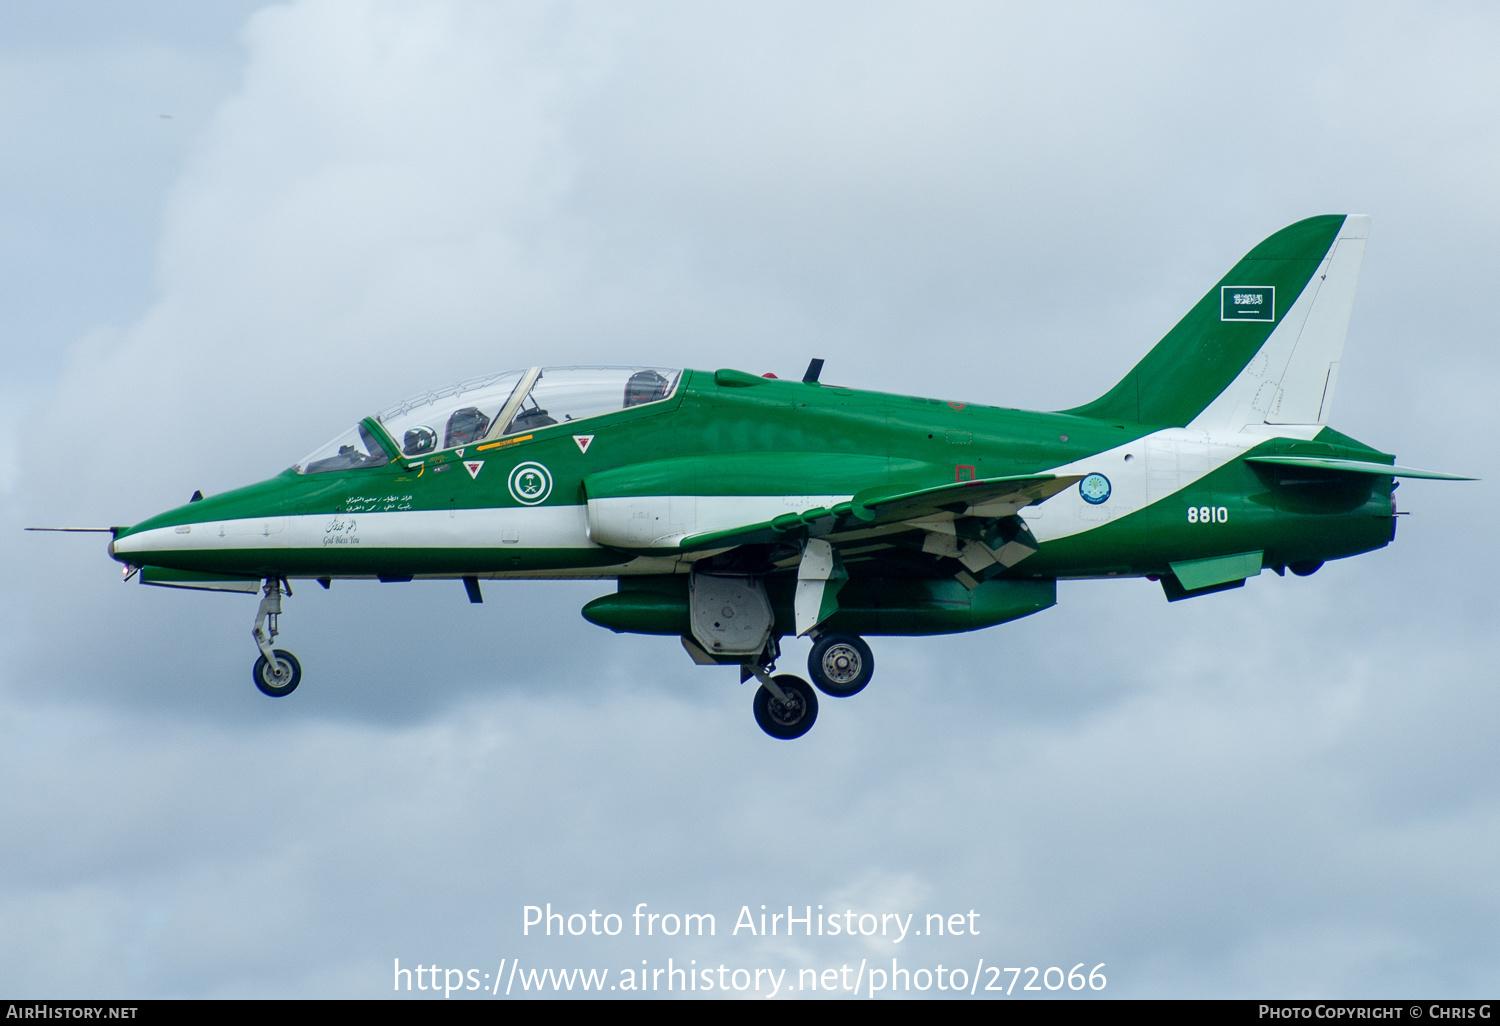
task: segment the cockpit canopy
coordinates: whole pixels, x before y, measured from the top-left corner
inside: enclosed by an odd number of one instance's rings
[[[374,418],[408,458],[420,458],[437,451],[520,434],[563,423],[569,423],[669,398],[676,388],[681,372],[673,369],[632,367],[533,368],[472,379],[446,388],[417,395],[386,409]],[[363,421],[295,465],[296,472],[306,474],[385,465],[390,458],[375,432]]]

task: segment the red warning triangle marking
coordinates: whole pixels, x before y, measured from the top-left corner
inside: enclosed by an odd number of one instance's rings
[[[463,465],[469,473],[472,479],[477,479],[478,474],[484,465],[484,461],[480,460],[474,461],[464,461]]]
[[[580,450],[580,452],[586,454],[595,436],[593,435],[574,435],[573,437]]]

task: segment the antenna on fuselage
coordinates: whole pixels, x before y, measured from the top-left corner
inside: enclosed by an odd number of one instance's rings
[[[813,358],[810,362],[808,368],[803,377],[803,383],[818,383],[825,360],[820,358]]]

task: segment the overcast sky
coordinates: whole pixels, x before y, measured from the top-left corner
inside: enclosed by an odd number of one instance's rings
[[[1500,16],[1490,4],[666,4],[11,2],[0,9],[0,732],[0,993],[10,996],[385,996],[393,960],[494,972],[503,957],[539,967],[682,964],[821,968],[895,956],[908,965],[1106,966],[1109,996],[1492,996],[1500,983],[1500,699],[1494,667],[1495,283],[1500,280]],[[763,736],[733,671],[693,667],[674,639],[617,636],[583,622],[577,609],[609,583],[490,583],[479,607],[454,582],[297,588],[280,638],[306,668],[297,694],[271,702],[251,685],[253,599],[123,586],[98,537],[22,534],[24,524],[119,525],[278,472],[362,416],[416,390],[527,364],[616,363],[799,373],[817,355],[828,379],[858,387],[1053,410],[1105,391],[1253,244],[1302,216],[1350,211],[1374,215],[1332,423],[1408,464],[1483,477],[1480,483],[1405,482],[1397,543],[1302,579],[1265,574],[1241,590],[1170,605],[1148,581],[1063,583],[1055,610],[971,636],[875,640],[877,678],[856,700],[826,700],[813,733],[790,745]],[[978,911],[981,937],[754,939],[728,932],[741,905],[909,913]],[[719,935],[699,941],[522,938],[523,905],[565,910],[714,912]]]

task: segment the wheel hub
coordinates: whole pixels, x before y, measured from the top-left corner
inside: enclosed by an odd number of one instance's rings
[[[838,684],[849,684],[858,678],[862,669],[860,655],[851,645],[839,644],[830,647],[824,654],[822,661],[823,672],[829,681]]]
[[[805,714],[806,706],[801,695],[794,691],[788,690],[786,702],[772,698],[768,705],[768,710],[771,716],[775,721],[784,726],[792,726],[799,722]]]

